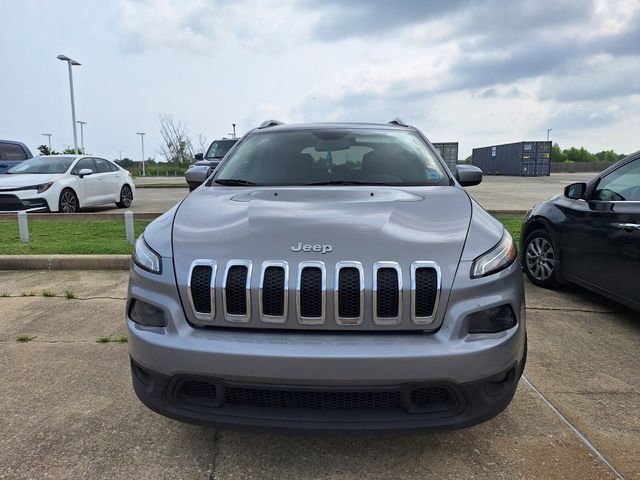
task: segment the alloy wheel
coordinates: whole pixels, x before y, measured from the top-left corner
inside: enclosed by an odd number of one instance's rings
[[[539,281],[545,281],[551,277],[554,271],[555,252],[550,242],[546,239],[542,237],[536,237],[531,240],[527,246],[525,254],[525,258],[527,269],[534,278]]]
[[[128,186],[124,186],[122,189],[121,194],[121,199],[120,203],[126,208],[130,207],[131,203],[132,205],[133,195],[131,190]]]
[[[62,194],[60,198],[60,209],[65,213],[75,213],[77,209],[77,200],[75,194],[69,190],[65,190]]]

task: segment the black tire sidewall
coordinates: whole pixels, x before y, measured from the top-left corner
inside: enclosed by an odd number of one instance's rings
[[[121,188],[120,199],[116,204],[119,208],[128,208],[131,206],[133,198],[132,192],[131,188],[127,185],[125,185]],[[131,192],[131,202],[129,205],[125,205],[123,201],[123,194],[126,188],[127,189]]]
[[[547,230],[541,229],[537,229],[527,235],[524,242],[522,256],[523,254],[523,268],[527,276],[532,283],[543,288],[556,288],[559,284],[556,279],[557,278],[558,260],[558,252],[551,236]],[[554,252],[554,270],[551,276],[547,279],[542,281],[535,278],[530,272],[526,262],[526,253],[528,246],[534,238],[543,238],[551,244]]]
[[[70,188],[65,188],[60,194],[59,199],[58,212],[61,213],[77,213],[79,209],[79,202],[78,197],[73,190],[69,189]],[[62,196],[67,192],[68,192],[72,194],[75,200],[75,210],[72,212],[64,212],[62,208]]]

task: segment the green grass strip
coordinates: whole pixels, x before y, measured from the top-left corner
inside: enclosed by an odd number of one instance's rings
[[[17,222],[0,222],[0,255],[35,254],[131,254],[132,246],[127,244],[125,236],[125,226],[123,221],[107,220],[102,221],[66,220],[54,221],[34,220],[29,222],[29,229],[30,243],[25,245],[20,244],[18,226]],[[145,221],[134,221],[136,237],[140,234],[149,222]]]

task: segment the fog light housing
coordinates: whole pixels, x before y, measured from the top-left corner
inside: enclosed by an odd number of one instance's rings
[[[132,299],[129,309],[129,318],[136,323],[143,326],[162,327],[166,326],[166,323],[163,310],[153,305],[137,299]]]
[[[496,307],[494,307],[473,313],[467,316],[467,323],[468,333],[474,334],[479,333],[495,333],[507,330],[513,327],[517,324],[517,319],[511,306],[507,304]]]

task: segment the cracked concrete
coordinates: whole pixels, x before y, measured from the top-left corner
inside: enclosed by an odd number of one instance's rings
[[[406,436],[360,437],[265,434],[201,428],[169,420],[150,411],[138,401],[131,388],[126,344],[96,344],[98,336],[126,334],[123,321],[127,278],[126,272],[0,272],[0,292],[7,291],[13,296],[0,298],[0,403],[3,412],[0,421],[0,478],[209,478],[213,479],[248,478],[264,479],[333,478],[614,478],[614,474],[523,381],[512,404],[495,419],[463,431]],[[578,289],[550,292],[527,285],[529,356],[526,375],[553,405],[627,478],[640,478],[640,376],[638,372],[640,329],[638,315],[601,298]],[[60,293],[68,288],[84,300],[20,296],[23,291],[41,291],[47,289]],[[16,343],[15,336],[27,334],[37,337],[29,343]]]

